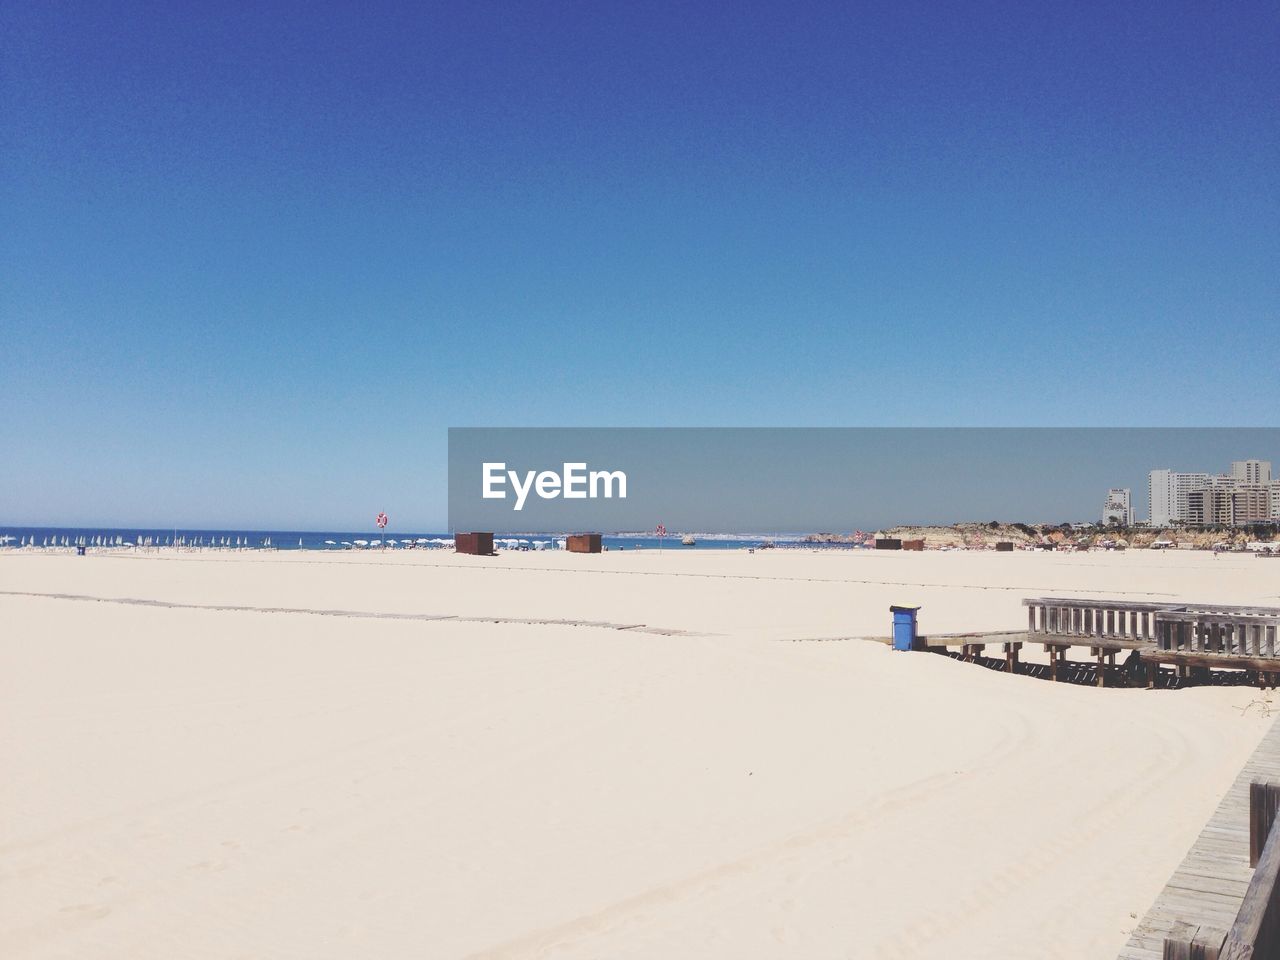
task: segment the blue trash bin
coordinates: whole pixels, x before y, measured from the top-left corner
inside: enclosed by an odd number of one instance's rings
[[[917,612],[921,607],[891,606],[890,609],[893,615],[893,649],[905,651],[916,649],[917,631]]]

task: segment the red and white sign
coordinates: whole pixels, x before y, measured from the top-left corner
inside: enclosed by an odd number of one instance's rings
[[[665,537],[667,533],[665,525],[660,523],[656,529],[656,534],[660,537]]]
[[[380,512],[376,518],[376,524],[381,529],[385,529],[388,523],[388,518],[385,512]]]

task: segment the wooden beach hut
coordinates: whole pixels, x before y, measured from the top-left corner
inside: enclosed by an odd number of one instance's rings
[[[490,532],[469,532],[455,534],[455,548],[457,553],[464,554],[488,556],[494,554],[494,534]]]
[[[567,536],[567,548],[568,552],[589,553],[602,553],[602,535],[598,533],[587,533]]]

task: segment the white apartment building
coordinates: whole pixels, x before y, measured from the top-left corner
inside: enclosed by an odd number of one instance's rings
[[[1167,468],[1150,471],[1149,478],[1149,498],[1152,525],[1163,526],[1188,520],[1188,495],[1193,491],[1210,486],[1211,476],[1206,473],[1180,473]]]
[[[1102,513],[1102,524],[1107,525],[1115,523],[1130,527],[1133,523],[1133,513],[1131,503],[1131,490],[1127,488],[1112,488],[1108,490]]]
[[[1272,461],[1251,459],[1239,461],[1233,461],[1231,465],[1231,478],[1240,483],[1251,485],[1263,485],[1270,484],[1272,480]]]

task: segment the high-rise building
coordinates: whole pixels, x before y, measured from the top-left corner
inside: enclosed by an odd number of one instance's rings
[[[1186,513],[1181,519],[1188,524],[1200,526],[1207,525],[1229,525],[1233,523],[1233,487],[1228,478],[1218,478],[1229,482],[1211,482],[1188,492],[1186,496]]]
[[[1133,522],[1133,515],[1131,503],[1131,490],[1127,488],[1112,488],[1108,490],[1102,513],[1102,521],[1103,525],[1118,524],[1125,526],[1131,526]]]
[[[1270,502],[1271,484],[1248,483],[1236,485],[1231,494],[1232,503],[1231,520],[1232,525],[1240,525],[1267,522],[1271,517]]]
[[[1209,485],[1211,478],[1208,473],[1182,473],[1167,469],[1160,469],[1149,472],[1149,499],[1152,525],[1163,526],[1173,523],[1188,521],[1188,494]]]
[[[1269,484],[1271,480],[1272,466],[1271,461],[1251,459],[1239,461],[1233,461],[1231,465],[1231,478],[1243,484],[1258,485]]]
[[[1194,525],[1239,525],[1280,520],[1280,481],[1272,481],[1272,461],[1256,459],[1232,461],[1230,474],[1213,476],[1205,473],[1181,473],[1168,469],[1152,470],[1149,476],[1149,485],[1152,525],[1186,523]]]
[[[1248,524],[1265,522],[1269,519],[1271,494],[1270,485],[1237,483],[1232,477],[1220,477],[1206,486],[1190,492],[1187,497],[1188,508],[1186,522],[1193,525],[1241,526]]]

